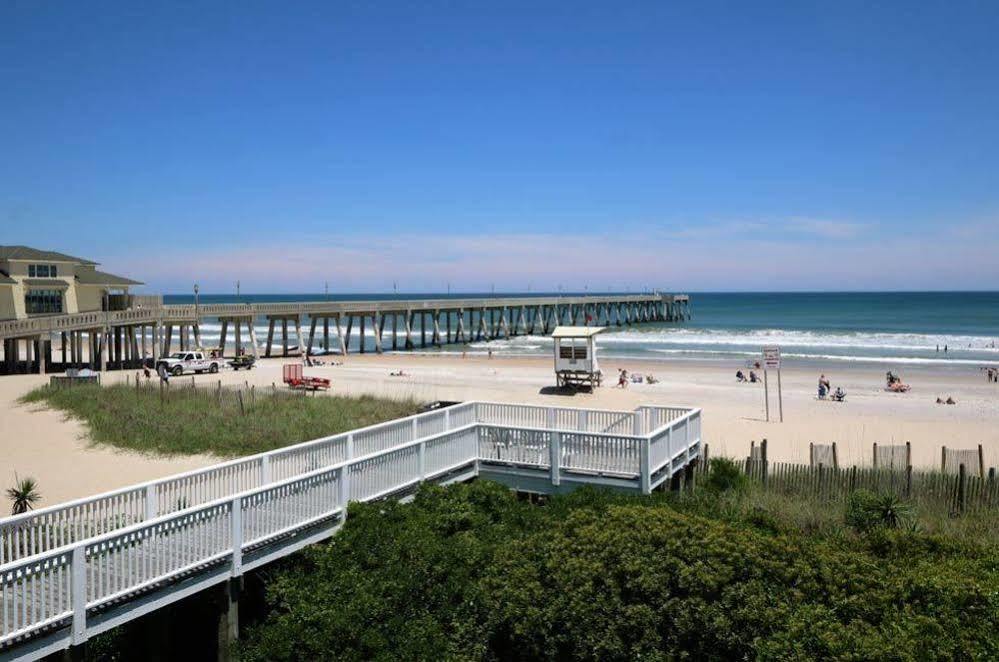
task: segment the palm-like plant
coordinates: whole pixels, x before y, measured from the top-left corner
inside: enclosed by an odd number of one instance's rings
[[[6,494],[8,498],[12,501],[12,514],[16,515],[24,513],[33,508],[33,504],[41,500],[41,495],[38,490],[38,481],[32,477],[18,478],[15,473],[15,483],[13,487],[7,489]]]

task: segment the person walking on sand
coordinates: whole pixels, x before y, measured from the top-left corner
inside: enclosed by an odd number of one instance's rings
[[[619,373],[618,388],[627,388],[628,384],[628,375],[626,370],[620,368]]]

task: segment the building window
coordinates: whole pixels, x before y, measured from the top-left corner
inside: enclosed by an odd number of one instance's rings
[[[50,290],[32,289],[27,292],[25,296],[25,309],[28,314],[38,314],[59,313],[63,313],[63,292],[60,290]]]
[[[28,276],[42,278],[57,277],[57,269],[56,265],[33,264],[29,264],[28,269]]]

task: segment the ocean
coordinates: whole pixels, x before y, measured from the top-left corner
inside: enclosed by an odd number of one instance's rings
[[[610,329],[598,339],[601,356],[619,358],[744,362],[757,358],[763,345],[779,345],[788,363],[833,361],[956,367],[999,363],[999,292],[871,292],[863,293],[691,293],[692,320],[675,324],[649,324]],[[471,343],[467,346],[451,345],[429,351],[484,353],[492,350],[495,355],[550,356],[552,342],[545,337],[527,336]],[[201,295],[201,303],[213,303],[324,300],[325,294],[258,295]],[[408,298],[449,298],[442,294],[399,295],[330,295],[331,300],[358,300]],[[218,342],[220,326],[210,319],[201,329],[206,346]],[[165,303],[193,303],[192,295],[167,295]],[[266,337],[266,322],[257,320],[258,342]],[[461,293],[450,298],[486,297],[493,295]],[[368,328],[366,346],[373,348],[372,329]],[[355,347],[358,328],[354,326]]]

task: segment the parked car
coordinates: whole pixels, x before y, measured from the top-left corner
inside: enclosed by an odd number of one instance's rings
[[[161,366],[169,373],[177,377],[187,372],[193,372],[199,374],[204,372],[217,373],[220,368],[220,359],[206,357],[205,353],[200,351],[184,351],[173,353],[158,360],[157,369]]]

